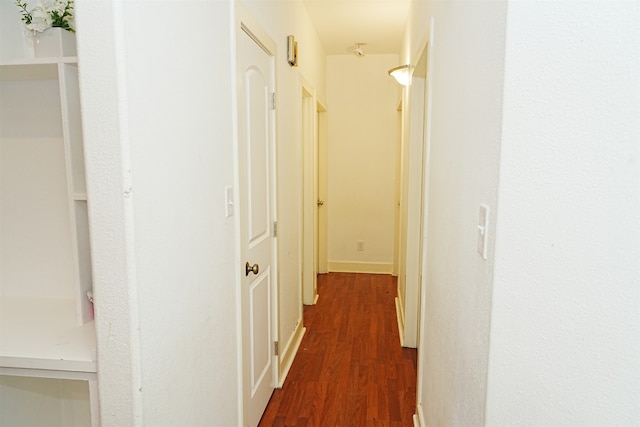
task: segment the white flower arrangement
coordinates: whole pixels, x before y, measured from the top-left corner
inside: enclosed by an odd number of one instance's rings
[[[73,25],[73,0],[38,0],[36,5],[30,8],[27,3],[20,0],[16,0],[17,6],[21,9],[22,19],[25,25],[26,29],[34,33],[41,32],[53,27],[59,27],[71,32],[75,32]]]

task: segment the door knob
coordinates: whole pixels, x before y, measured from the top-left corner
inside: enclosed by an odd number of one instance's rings
[[[318,206],[321,206],[325,203],[321,200],[318,200],[317,203]]]
[[[252,272],[257,275],[259,272],[259,266],[257,263],[251,266],[249,262],[246,262],[245,269],[245,275],[247,276]]]

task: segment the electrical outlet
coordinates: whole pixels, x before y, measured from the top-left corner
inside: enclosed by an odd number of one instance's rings
[[[357,251],[364,251],[364,242],[362,241],[357,241]]]

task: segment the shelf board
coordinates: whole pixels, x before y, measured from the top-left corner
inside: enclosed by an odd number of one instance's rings
[[[0,368],[21,368],[26,369],[83,372],[97,372],[96,355],[96,342],[94,321],[79,326],[76,320],[76,311],[74,299],[7,296],[0,296]]]
[[[73,193],[73,195],[72,196],[74,201],[86,201],[88,200],[87,195],[86,193]]]
[[[77,57],[54,57],[50,58],[25,58],[0,61],[0,81],[18,81],[41,80],[56,80],[58,77],[58,64],[77,64]]]
[[[72,64],[78,62],[77,55],[72,57],[57,57],[35,58],[21,58],[4,60],[0,61],[0,66],[13,66],[36,65],[68,63]]]

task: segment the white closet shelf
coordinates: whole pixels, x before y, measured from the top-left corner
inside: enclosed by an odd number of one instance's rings
[[[54,57],[50,58],[25,58],[0,61],[0,81],[22,81],[45,80],[54,80],[58,78],[57,72],[58,64],[77,64],[77,57]]]
[[[78,61],[76,56],[71,57],[58,57],[36,58],[24,58],[12,59],[4,60],[0,61],[0,66],[8,66],[31,65],[56,64],[61,63],[77,63]]]
[[[96,356],[96,342],[94,321],[79,326],[76,319],[75,301],[71,299],[11,296],[0,296],[0,368],[18,368],[40,370],[83,372],[95,373],[97,369]]]

